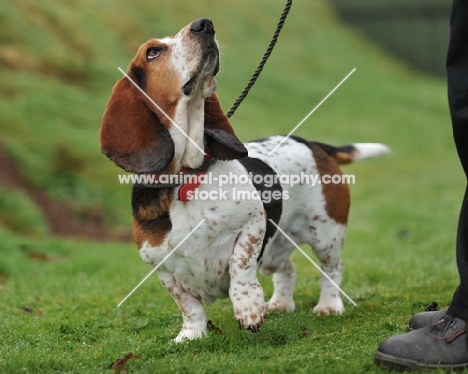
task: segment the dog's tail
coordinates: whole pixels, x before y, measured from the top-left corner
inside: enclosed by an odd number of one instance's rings
[[[330,145],[322,143],[318,143],[319,146],[332,157],[335,159],[338,164],[347,164],[352,162],[358,160],[369,158],[377,157],[384,154],[390,153],[390,148],[384,144],[378,143],[355,143],[341,146],[337,147]]]

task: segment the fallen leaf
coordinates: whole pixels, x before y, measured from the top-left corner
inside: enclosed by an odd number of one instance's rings
[[[33,313],[40,316],[41,314],[42,316],[42,312],[38,310],[39,311],[35,311],[32,307],[28,306],[24,306],[23,305],[22,310],[28,313]]]
[[[224,336],[224,332],[219,328],[214,325],[210,319],[207,323],[207,328],[209,331],[213,331],[221,335],[222,336]]]
[[[122,369],[123,370],[126,363],[131,359],[140,359],[140,356],[135,355],[132,353],[128,353],[123,357],[117,360],[111,364],[109,365],[109,369],[114,370],[115,373],[120,373]]]

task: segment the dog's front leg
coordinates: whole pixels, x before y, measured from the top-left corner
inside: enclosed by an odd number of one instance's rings
[[[231,280],[229,294],[233,305],[235,318],[238,322],[241,329],[248,329],[254,332],[258,332],[260,327],[263,325],[266,314],[266,310],[263,290],[257,278],[257,259],[260,253],[263,241],[265,223],[261,220],[254,222],[238,236],[229,264],[229,271]]]
[[[174,278],[170,273],[158,273],[162,285],[166,288],[176,302],[182,312],[183,320],[183,325],[180,332],[174,341],[178,343],[187,340],[191,340],[200,338],[207,334],[207,314],[201,301],[179,287],[178,287]]]

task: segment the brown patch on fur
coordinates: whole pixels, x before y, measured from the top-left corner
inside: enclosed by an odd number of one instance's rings
[[[161,244],[169,231],[171,230],[172,226],[169,215],[169,211],[174,192],[173,189],[159,191],[158,198],[153,200],[149,199],[145,201],[146,203],[139,204],[133,214],[133,237],[139,249],[145,240],[152,246],[157,246]]]
[[[158,219],[160,217],[169,213],[170,208],[174,193],[174,189],[161,189],[155,194],[144,195],[140,201],[138,201],[138,204],[133,213],[134,218],[140,223],[147,221]]]
[[[338,164],[348,164],[352,162],[353,162],[354,158],[352,154],[347,153],[343,152],[338,152],[332,155],[332,156]]]
[[[180,77],[179,73],[175,70],[170,62],[172,51],[169,50],[162,53],[157,59],[148,61],[146,57],[147,50],[151,48],[169,48],[163,43],[155,38],[142,44],[138,50],[136,55],[132,61],[130,66],[138,66],[146,72],[146,80],[147,82],[145,92],[172,118],[174,118],[175,108],[182,95],[181,88],[183,84]],[[149,104],[156,113],[161,114],[150,102]],[[166,118],[160,115],[163,122]],[[171,126],[168,122],[165,127]]]
[[[146,228],[144,224],[138,223],[136,219],[133,219],[133,236],[136,243],[139,249],[140,249],[146,240],[150,246],[154,247],[158,246],[162,244],[166,236],[170,230],[170,226],[167,221],[160,220],[159,223],[154,222],[150,229]]]
[[[168,212],[167,207],[156,203],[155,203],[145,206],[140,206],[137,211],[138,212],[135,212],[134,216],[138,221],[139,222],[153,220]]]
[[[250,245],[249,247],[252,251],[253,250],[252,245],[257,244],[259,243],[261,239],[258,237],[254,236],[250,234],[248,234],[249,241]],[[251,255],[251,253],[249,253],[247,254]]]
[[[343,224],[347,223],[350,204],[350,194],[348,185],[342,183],[338,184],[332,183],[325,184],[321,184],[326,203],[326,211],[328,215],[338,223]],[[342,175],[342,173],[335,161],[319,146],[313,143],[311,146],[313,152],[313,156],[316,162],[317,170],[321,177],[325,175]]]
[[[249,265],[249,259],[245,257],[243,257],[239,259],[239,268],[243,269],[247,269],[249,268],[248,263]]]

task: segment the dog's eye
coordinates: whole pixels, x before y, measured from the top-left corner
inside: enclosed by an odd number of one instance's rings
[[[163,50],[161,47],[152,47],[147,49],[146,56],[148,60],[150,60],[156,58],[160,56]]]

